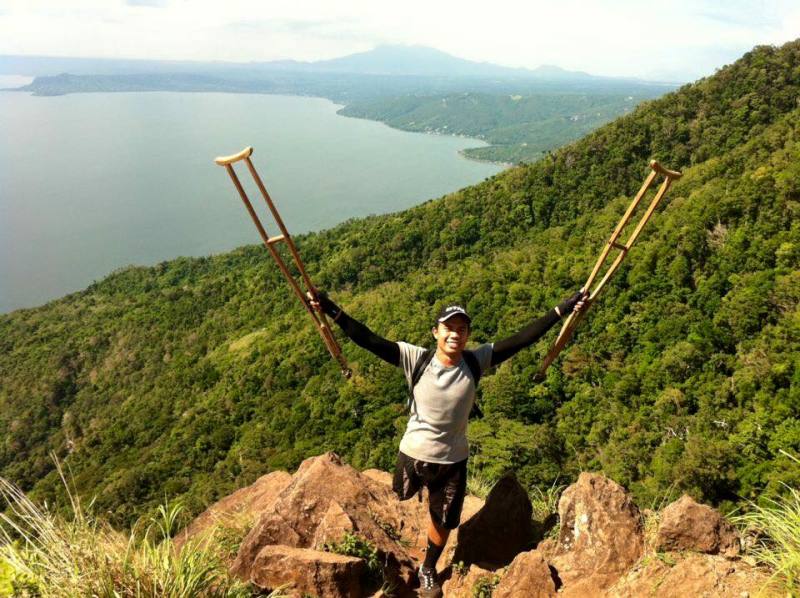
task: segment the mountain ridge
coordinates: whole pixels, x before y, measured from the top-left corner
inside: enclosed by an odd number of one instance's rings
[[[570,79],[584,80],[589,79],[649,82],[631,77],[609,77],[592,75],[581,71],[570,71],[554,65],[541,65],[535,68],[510,67],[460,58],[437,49],[425,46],[393,45],[379,45],[370,50],[328,59],[312,61],[300,61],[289,59],[244,62],[224,61],[130,59],[10,55],[0,55],[0,73],[42,76],[53,76],[67,73],[77,75],[146,74],[177,72],[218,73],[226,71],[286,71],[380,75],[468,77],[536,78],[561,80]]]

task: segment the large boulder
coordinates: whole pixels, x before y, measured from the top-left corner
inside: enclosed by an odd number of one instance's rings
[[[660,552],[686,550],[711,554],[722,554],[729,557],[737,556],[739,549],[739,538],[734,528],[713,508],[697,503],[689,495],[684,495],[678,500],[670,504],[663,510],[657,532],[655,550]]]
[[[521,552],[531,548],[534,540],[534,531],[532,519],[532,507],[527,493],[512,474],[501,478],[491,490],[482,508],[458,529],[456,546],[452,559],[453,563],[476,564],[492,568],[497,568],[507,565]]]
[[[414,562],[405,547],[415,542],[420,535],[420,524],[415,507],[398,501],[389,487],[359,472],[346,464],[334,453],[327,453],[305,460],[293,477],[291,483],[279,495],[270,509],[264,512],[244,539],[231,569],[234,574],[244,579],[255,579],[259,574],[257,557],[266,546],[277,545],[310,549],[341,540],[340,533],[351,531],[370,543],[377,549],[386,579],[397,586],[401,595],[411,587],[416,579]]]
[[[365,570],[365,563],[362,559],[333,553],[279,545],[267,545],[260,550],[253,563],[250,581],[258,587],[264,589],[273,589],[286,586],[284,590],[295,595],[336,596],[359,598],[362,594],[360,579]]]
[[[575,596],[595,594],[611,585],[631,567],[643,555],[644,543],[642,521],[638,508],[623,487],[599,474],[581,473],[577,482],[566,488],[559,501],[559,513],[561,524],[557,547],[551,562],[564,586],[564,592]]]
[[[260,514],[270,509],[280,493],[290,484],[292,477],[289,473],[282,471],[275,471],[262,476],[252,484],[236,491],[212,505],[197,517],[181,532],[175,537],[175,545],[179,550],[189,538],[200,538],[205,534],[212,532],[217,526],[249,529]]]
[[[534,550],[518,554],[513,561],[493,593],[491,598],[551,598],[557,596],[557,586],[550,566],[540,551]]]

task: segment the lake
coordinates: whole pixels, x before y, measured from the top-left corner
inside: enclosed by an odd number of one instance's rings
[[[225,170],[212,162],[215,156],[235,153],[251,144],[255,149],[252,160],[292,234],[327,228],[348,218],[400,210],[480,181],[500,171],[502,166],[471,161],[460,156],[457,151],[482,144],[472,139],[401,132],[376,122],[336,116],[337,105],[320,98],[211,93],[105,93],[42,97],[16,92],[0,92],[0,313],[37,305],[82,288],[120,267],[131,264],[148,265],[179,256],[201,256],[227,251],[242,245],[261,242]],[[263,203],[243,166],[239,172],[253,202]],[[277,231],[270,221],[265,223],[270,234]]]

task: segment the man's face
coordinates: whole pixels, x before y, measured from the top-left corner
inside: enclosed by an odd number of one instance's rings
[[[437,342],[437,349],[452,358],[459,357],[466,345],[470,332],[468,320],[463,315],[457,315],[447,319],[445,322],[438,323],[437,327],[433,329],[433,335]]]

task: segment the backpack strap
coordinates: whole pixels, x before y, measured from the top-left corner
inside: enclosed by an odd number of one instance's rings
[[[472,351],[466,350],[462,354],[464,359],[473,378],[474,383],[476,390],[476,394],[481,375],[481,370],[480,365],[476,357]],[[483,418],[483,413],[478,404],[477,395],[470,413],[469,418]]]
[[[464,350],[462,355],[472,375],[476,389],[478,385],[481,377],[481,369],[477,359],[472,351]]]
[[[425,370],[430,363],[435,353],[435,349],[428,349],[420,357],[415,364],[409,384],[409,398],[407,404],[409,412],[414,401],[414,397],[413,392],[414,388],[421,378]],[[481,376],[481,370],[479,362],[472,351],[465,350],[462,355],[472,376],[475,387],[477,389]],[[484,416],[478,405],[476,400],[470,413],[470,418]]]
[[[426,368],[431,361],[435,353],[435,349],[427,349],[418,359],[414,366],[409,384],[409,398],[407,404],[409,411],[414,400],[413,389],[419,381]]]

